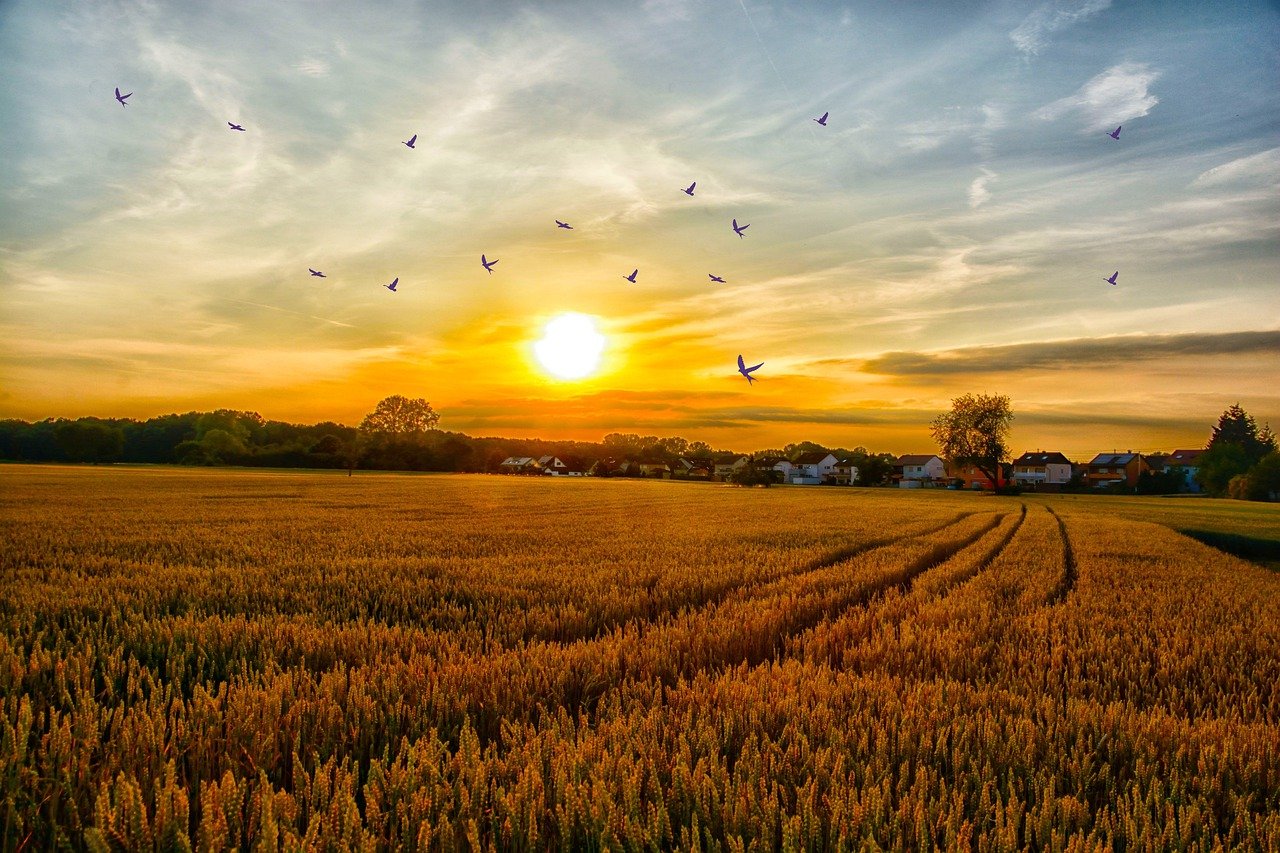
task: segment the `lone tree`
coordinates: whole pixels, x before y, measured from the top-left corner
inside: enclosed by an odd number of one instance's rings
[[[1000,483],[1000,464],[1009,457],[1008,437],[1013,414],[1009,397],[1004,395],[979,395],[967,394],[952,400],[951,411],[938,416],[932,423],[932,435],[940,446],[942,457],[954,465],[963,466],[972,465],[984,474],[998,487]]]
[[[392,395],[380,401],[373,412],[365,416],[360,425],[361,432],[365,433],[384,434],[392,437],[405,436],[435,429],[440,417],[432,408],[428,402],[422,398],[412,399],[399,395]]]

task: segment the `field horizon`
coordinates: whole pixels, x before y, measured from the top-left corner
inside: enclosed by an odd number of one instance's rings
[[[8,464],[0,466],[0,666],[4,849],[600,849],[1269,849],[1280,842],[1280,582],[1267,554],[1280,537],[1280,507],[1224,500],[1070,495],[993,496],[943,490],[787,487],[425,473]],[[1178,528],[1262,547],[1256,563],[1210,547]]]

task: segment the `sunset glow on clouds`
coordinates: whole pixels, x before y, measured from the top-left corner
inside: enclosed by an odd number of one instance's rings
[[[1280,13],[1267,4],[953,3],[668,3],[211,4],[15,2],[0,8],[0,417],[138,416],[221,407],[257,410],[272,420],[356,422],[388,393],[428,398],[442,414],[441,427],[470,433],[595,439],[610,431],[682,435],[744,450],[805,439],[899,451],[930,449],[927,423],[952,396],[969,391],[1010,393],[1016,410],[1014,444],[1085,456],[1099,449],[1198,446],[1221,410],[1237,400],[1260,420],[1280,421],[1280,62]],[[597,373],[568,382],[544,370],[533,349],[549,321],[567,312],[590,316],[606,341]],[[752,387],[736,373],[737,354],[765,363]],[[480,253],[502,259],[490,277],[479,265]],[[733,217],[752,226],[740,241],[728,227]],[[136,93],[123,108],[111,97],[115,86]]]

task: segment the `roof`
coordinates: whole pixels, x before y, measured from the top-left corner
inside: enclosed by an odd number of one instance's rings
[[[793,464],[800,465],[806,465],[819,464],[831,454],[825,451],[811,451],[800,454],[793,460]]]
[[[1089,464],[1099,466],[1123,466],[1128,464],[1141,454],[1129,453],[1110,453],[1100,454],[1093,459]]]
[[[1203,449],[1195,449],[1193,450],[1175,450],[1167,459],[1167,464],[1186,464],[1195,462],[1199,457],[1207,451]]]
[[[901,465],[922,465],[926,464],[933,459],[938,458],[935,454],[908,454],[899,457],[896,464]]]
[[[535,463],[534,459],[530,457],[509,457],[500,464],[505,465],[509,465],[522,466]]]
[[[1012,464],[1016,466],[1041,466],[1049,464],[1072,464],[1061,452],[1051,452],[1037,451],[1035,452],[1026,452],[1021,456],[1014,460]]]

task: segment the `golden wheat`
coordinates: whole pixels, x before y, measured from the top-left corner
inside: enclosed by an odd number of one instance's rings
[[[1119,520],[1082,502],[826,489],[748,490],[697,484],[371,475],[0,467],[0,807],[5,849],[498,849],[915,850],[1277,849],[1280,845],[1280,577],[1148,522]]]

